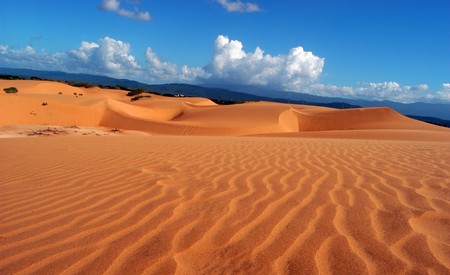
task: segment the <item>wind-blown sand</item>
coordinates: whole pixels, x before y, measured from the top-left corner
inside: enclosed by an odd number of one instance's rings
[[[409,119],[387,108],[337,110],[319,107],[261,102],[219,107],[207,99],[150,97],[133,103],[120,91],[75,88],[60,83],[31,81],[0,81],[0,88],[16,86],[19,94],[0,94],[0,148],[0,274],[64,274],[82,273],[129,274],[224,274],[236,273],[257,274],[370,273],[374,274],[425,273],[450,274],[450,130]]]

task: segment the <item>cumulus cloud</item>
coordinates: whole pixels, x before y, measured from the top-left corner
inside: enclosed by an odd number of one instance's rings
[[[67,52],[65,61],[66,69],[67,70],[79,72],[87,72],[97,74],[105,74],[111,76],[135,76],[140,74],[141,68],[134,56],[130,54],[131,48],[130,44],[125,42],[108,37],[99,40],[98,43],[83,41],[78,50],[71,50]]]
[[[131,52],[131,44],[107,36],[94,42],[82,41],[78,48],[64,52],[49,53],[44,50],[37,50],[30,45],[19,49],[0,44],[0,67],[8,67],[63,71],[71,73],[86,73],[139,80],[150,83],[159,83],[178,82],[198,84],[215,84],[219,86],[225,84],[251,85],[262,86],[273,89],[301,92],[324,96],[354,98],[374,100],[389,100],[407,103],[420,101],[427,102],[450,102],[450,83],[443,83],[439,90],[433,92],[426,84],[412,85],[401,85],[396,82],[362,82],[352,86],[340,86],[320,83],[319,79],[324,66],[324,59],[306,51],[301,47],[296,47],[284,54],[272,55],[264,53],[262,49],[258,47],[252,52],[245,52],[242,42],[220,35],[214,42],[214,53],[210,62],[204,67],[190,67],[186,65],[181,66],[164,60],[149,46],[145,53],[145,61],[139,62]]]
[[[439,91],[432,95],[432,99],[439,100],[443,101],[450,102],[450,83],[443,83],[441,87],[440,91]]]
[[[150,13],[146,11],[144,12],[139,11],[137,7],[137,3],[134,4],[135,8],[135,11],[125,9],[121,7],[121,3],[120,0],[102,0],[104,1],[100,4],[100,8],[106,11],[109,11],[114,12],[121,16],[128,17],[134,19],[145,21],[147,21],[151,19],[151,17]]]
[[[63,65],[62,58],[63,60],[63,54],[59,53],[50,54],[45,51],[36,51],[33,47],[29,45],[21,49],[17,49],[11,48],[5,45],[0,45],[0,66],[8,66],[24,68],[29,68],[47,70],[60,70]]]
[[[258,4],[252,3],[243,2],[239,0],[235,1],[229,0],[216,0],[219,4],[229,12],[256,12],[261,11],[261,9]]]
[[[0,54],[5,54],[7,52],[8,48],[8,46],[4,45],[0,45]]]
[[[189,67],[185,65],[180,68],[175,64],[170,63],[165,61],[162,61],[153,50],[149,47],[146,51],[146,55],[148,67],[148,73],[145,78],[153,82],[170,81],[192,82],[199,78],[208,78],[209,76],[202,68],[196,67]]]
[[[322,71],[324,64],[324,59],[314,55],[312,52],[304,51],[303,47],[297,47],[290,50],[288,54],[282,54],[275,56],[267,55],[260,47],[256,48],[254,52],[244,52],[243,45],[239,40],[230,40],[227,36],[219,35],[215,42],[215,49],[212,61],[205,67],[206,71],[212,75],[209,81],[220,82],[225,82],[244,85],[251,85],[268,86],[272,88],[296,90],[300,87],[318,79]]]
[[[89,42],[83,41],[81,44],[80,48],[77,50],[71,50],[70,49],[69,54],[73,55],[73,57],[83,62],[88,62],[91,55],[94,50],[100,47],[97,43],[93,42]]]
[[[130,54],[131,48],[130,44],[107,37],[96,42],[89,42],[83,41],[78,49],[65,52],[55,53],[48,53],[45,51],[36,51],[32,46],[27,46],[22,49],[12,49],[6,46],[0,46],[0,65],[4,66],[20,68],[28,68],[42,70],[57,70],[75,73],[83,73],[102,74],[115,77],[132,76],[138,76],[142,70],[135,57]]]

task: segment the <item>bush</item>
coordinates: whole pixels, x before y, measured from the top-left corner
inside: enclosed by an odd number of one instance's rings
[[[149,98],[152,96],[148,95],[140,95],[136,96],[132,98],[131,97],[131,101],[136,101],[142,98]]]
[[[147,93],[149,92],[142,88],[136,88],[138,89],[134,89],[128,92],[127,95],[128,96],[135,96],[139,95],[143,93]]]
[[[47,102],[43,102],[42,105],[43,106],[47,106],[49,104]]]
[[[71,86],[76,87],[82,87],[89,88],[98,87],[98,85],[86,82],[67,81],[66,83]]]
[[[18,91],[16,87],[8,87],[10,88],[5,88],[3,89],[5,93],[17,93]]]

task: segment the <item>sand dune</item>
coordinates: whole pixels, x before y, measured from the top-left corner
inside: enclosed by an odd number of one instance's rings
[[[188,135],[231,135],[235,136],[268,134],[318,132],[319,137],[325,131],[335,131],[352,130],[398,130],[431,131],[437,139],[450,141],[450,133],[448,129],[431,125],[408,118],[388,108],[365,108],[345,110],[339,110],[321,107],[264,102],[254,102],[224,106],[220,106],[207,99],[197,98],[168,98],[155,95],[133,102],[121,91],[96,88],[76,88],[58,82],[38,81],[20,81],[0,80],[0,88],[15,86],[20,90],[17,94],[0,94],[0,125],[23,124],[42,124],[66,126],[74,125],[81,126],[106,127],[142,131],[153,134]]]
[[[0,274],[58,273],[157,274],[198,274],[239,273],[256,274],[371,273],[375,274],[426,273],[447,274],[450,270],[450,188],[450,144],[441,142],[384,141],[256,137],[119,137],[54,137],[31,139],[4,139],[0,141],[2,172],[0,176]]]
[[[0,93],[0,179],[0,274],[357,274],[450,274],[450,133],[448,129],[427,124],[407,118],[388,108],[368,108],[349,110],[338,110],[320,107],[261,102],[222,106],[201,98],[167,98],[154,95],[132,103],[123,91],[77,88],[54,82],[1,80],[0,88],[16,86],[19,94]]]

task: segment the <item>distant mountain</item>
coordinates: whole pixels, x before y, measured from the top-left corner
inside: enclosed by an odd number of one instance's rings
[[[255,101],[260,100],[280,102],[286,103],[315,105],[336,108],[374,107],[383,106],[389,107],[405,115],[413,116],[417,119],[423,120],[430,117],[445,120],[450,120],[450,104],[428,103],[415,103],[407,104],[389,101],[375,101],[319,96],[303,93],[280,91],[251,86],[231,85],[226,86],[222,85],[219,87],[211,84],[200,86],[184,84],[175,84],[152,85],[126,79],[117,79],[104,76],[84,74],[76,74],[53,71],[41,71],[25,69],[0,68],[0,75],[13,75],[27,78],[36,77],[44,79],[67,81],[84,82],[107,86],[119,86],[132,89],[141,88],[151,91],[163,94],[181,94],[187,96],[199,96],[226,102]]]
[[[6,68],[0,67],[0,75],[9,75],[22,77],[26,78],[37,77],[42,79],[55,80],[65,81],[84,82],[92,83],[100,85],[112,85],[110,86],[119,85],[124,87],[137,88],[143,85],[141,83],[136,81],[125,79],[117,79],[105,76],[85,74],[80,74],[68,73],[57,71],[45,71],[26,69]]]
[[[450,120],[445,120],[433,117],[428,117],[418,116],[408,115],[408,117],[425,122],[445,127],[450,128]]]

